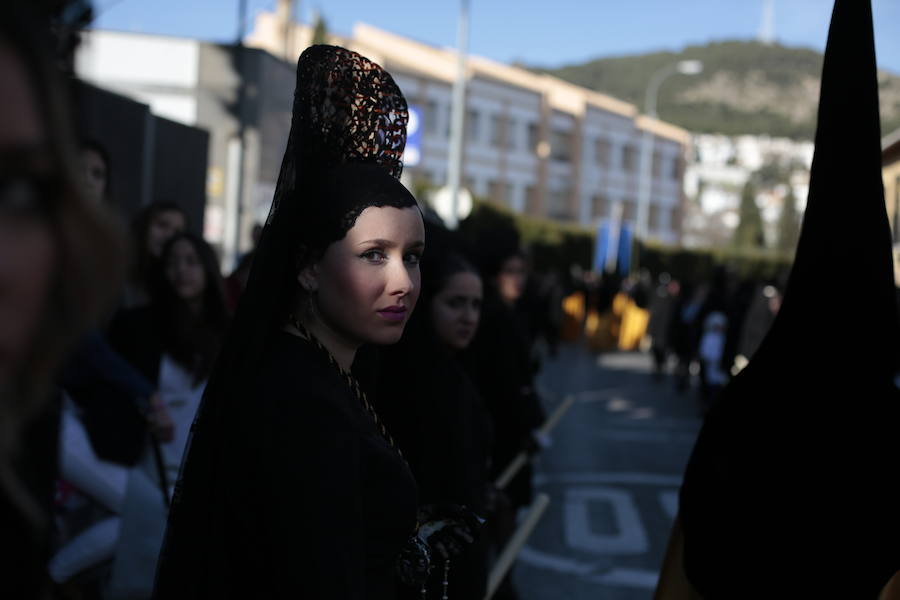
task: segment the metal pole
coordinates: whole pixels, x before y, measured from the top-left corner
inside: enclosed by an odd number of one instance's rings
[[[235,255],[230,257],[232,268],[236,267],[237,258],[240,254],[242,233],[242,223],[244,196],[244,178],[246,146],[245,131],[246,77],[246,53],[243,41],[246,29],[246,0],[239,0],[238,34],[236,44],[238,75],[238,88],[237,111],[238,126],[237,137],[239,148],[239,154],[237,163],[235,221],[233,246]]]
[[[639,240],[644,241],[647,236],[649,208],[652,184],[652,160],[653,134],[650,130],[645,128],[642,137],[641,146],[637,222],[637,229],[636,233]],[[657,118],[656,109],[657,95],[661,83],[669,76],[677,71],[677,65],[671,65],[654,74],[647,87],[645,101],[645,114],[651,118]]]
[[[523,451],[518,454],[495,481],[495,487],[498,489],[504,489],[525,465],[529,463],[530,458],[528,454]],[[568,395],[538,431],[539,435],[546,436],[550,433],[575,402],[575,396]]]
[[[483,600],[491,600],[508,572],[513,565],[518,554],[539,522],[550,502],[549,495],[542,493],[537,496],[522,523],[501,552],[488,577],[487,592]]]
[[[455,229],[458,223],[459,196],[462,168],[464,128],[465,122],[466,66],[469,0],[461,0],[458,30],[458,62],[457,77],[454,83],[451,116],[450,148],[448,166],[448,185],[450,189],[452,211],[447,223],[448,228]]]
[[[170,505],[169,491],[168,493],[169,482],[165,464],[162,454],[159,440],[152,434],[150,434],[150,442],[154,460],[157,470],[160,482],[160,486],[165,506],[168,508]]]

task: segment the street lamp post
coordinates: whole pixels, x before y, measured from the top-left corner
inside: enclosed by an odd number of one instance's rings
[[[643,133],[641,145],[637,224],[637,238],[642,241],[646,239],[648,234],[648,220],[650,200],[652,185],[652,164],[653,134],[649,129],[645,128]],[[675,74],[694,75],[701,73],[703,68],[702,62],[698,60],[683,60],[665,67],[654,73],[648,84],[645,97],[645,114],[652,119],[657,117],[656,108],[658,92],[661,85],[667,78]]]
[[[448,179],[447,184],[450,191],[450,199],[451,209],[446,225],[451,229],[458,227],[459,201],[462,173],[463,143],[465,119],[466,73],[466,59],[468,32],[469,0],[461,0],[458,26],[457,61],[457,75],[453,88],[451,114],[450,150],[448,160]]]

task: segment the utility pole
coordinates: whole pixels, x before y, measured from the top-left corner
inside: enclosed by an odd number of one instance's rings
[[[641,242],[645,242],[648,235],[648,218],[652,185],[652,155],[654,134],[649,128],[645,127],[642,137],[640,149],[639,185],[636,236]],[[652,119],[657,119],[657,98],[659,89],[663,82],[669,77],[676,74],[689,75],[696,75],[702,72],[703,66],[702,62],[697,60],[684,60],[664,67],[652,75],[645,93],[645,114]]]
[[[238,125],[236,140],[236,149],[237,155],[234,161],[237,172],[233,180],[235,184],[235,201],[234,226],[232,246],[232,256],[226,258],[234,268],[241,249],[245,178],[246,131],[245,120],[246,90],[246,51],[243,41],[246,31],[246,16],[247,0],[239,0],[238,30],[235,50],[236,54],[238,81],[238,96],[236,106]]]
[[[452,208],[450,217],[446,223],[449,229],[455,229],[458,225],[459,201],[462,167],[465,113],[466,79],[467,75],[466,62],[468,27],[469,0],[461,0],[458,28],[458,41],[457,45],[458,59],[457,77],[454,83],[451,111],[451,123],[450,146],[448,165],[448,186],[450,190]]]
[[[771,45],[775,40],[774,4],[774,0],[764,0],[763,10],[761,23],[758,35],[758,41],[767,45]]]

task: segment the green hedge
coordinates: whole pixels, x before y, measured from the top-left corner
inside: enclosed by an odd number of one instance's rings
[[[727,249],[690,249],[649,243],[637,247],[636,261],[641,268],[646,268],[655,276],[662,272],[669,272],[674,279],[699,281],[708,280],[717,267],[723,266],[739,278],[783,280],[789,272],[793,257],[771,251],[759,250],[738,251]]]
[[[535,269],[539,271],[557,270],[567,274],[571,265],[577,264],[587,271],[592,267],[596,232],[581,226],[516,214],[484,200],[476,199],[472,214],[459,225],[461,233],[475,243],[500,227],[514,226],[518,231],[523,244],[528,251]],[[793,257],[764,250],[737,251],[728,249],[689,249],[653,243],[636,245],[633,268],[647,268],[654,276],[666,271],[678,280],[701,280],[710,278],[717,266],[724,266],[737,276],[770,279],[783,278],[789,271]]]
[[[479,240],[491,235],[492,230],[503,227],[514,227],[519,233],[523,245],[528,252],[534,269],[541,272],[557,270],[567,274],[571,265],[578,264],[584,269],[590,269],[592,261],[594,244],[594,233],[580,226],[561,223],[547,219],[541,219],[518,214],[477,198],[472,212],[468,218],[459,224],[461,233],[475,243]]]

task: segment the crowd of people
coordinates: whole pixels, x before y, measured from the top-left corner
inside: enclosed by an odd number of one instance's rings
[[[721,389],[748,364],[774,322],[781,306],[784,277],[741,277],[727,267],[719,266],[708,278],[676,280],[667,272],[660,272],[655,280],[647,268],[626,278],[617,273],[573,272],[569,294],[563,301],[563,308],[566,315],[563,338],[573,341],[584,335],[589,349],[601,352],[609,350],[627,351],[644,350],[652,356],[654,377],[659,382],[671,375],[676,389],[683,394],[696,389],[699,415],[705,415]]]
[[[324,598],[483,598],[492,563],[515,529],[517,511],[531,503],[531,471],[527,466],[501,490],[493,482],[515,456],[540,450],[534,434],[545,418],[535,386],[537,336],[546,334],[522,246],[515,230],[495,231],[489,239],[467,240],[428,218],[399,180],[407,114],[405,100],[387,72],[356,53],[330,46],[313,46],[301,56],[290,139],[269,220],[254,232],[257,245],[224,280],[215,248],[198,236],[176,201],[143,206],[129,231],[118,225],[108,198],[112,157],[96,139],[77,143],[65,110],[43,25],[23,3],[13,3],[5,11],[0,38],[0,72],[4,83],[2,152],[17,159],[3,162],[0,277],[0,380],[4,432],[0,458],[4,545],[17,550],[15,577],[2,585],[21,598],[241,598],[294,596]],[[508,575],[495,598],[517,597]],[[32,162],[19,161],[22,149],[44,152]]]
[[[660,275],[654,290],[646,279],[637,285],[643,287],[644,305],[651,313],[647,331],[656,374],[659,379],[668,371],[672,361],[676,388],[683,392],[692,388],[691,379],[696,375],[700,414],[705,414],[721,390],[731,378],[744,368],[758,348],[779,311],[781,295],[777,281],[750,278],[741,280],[721,267],[708,282],[679,282],[665,273]]]

